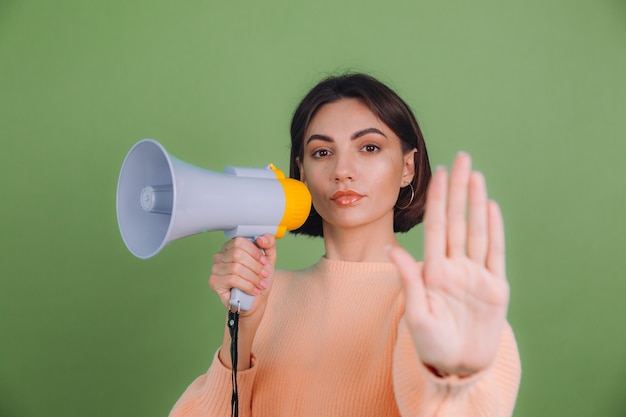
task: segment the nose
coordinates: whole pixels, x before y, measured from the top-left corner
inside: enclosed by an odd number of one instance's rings
[[[352,181],[356,178],[356,173],[357,169],[354,158],[348,154],[349,155],[344,154],[340,155],[336,155],[333,176],[335,182],[339,182]]]

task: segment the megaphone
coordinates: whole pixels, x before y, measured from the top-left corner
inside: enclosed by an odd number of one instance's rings
[[[146,259],[156,255],[162,248],[173,240],[207,231],[223,231],[228,238],[245,237],[253,239],[267,232],[281,238],[287,230],[299,228],[307,219],[311,206],[311,196],[306,186],[300,181],[289,178],[271,164],[264,168],[256,168],[228,166],[222,174],[194,166],[171,156],[159,142],[151,139],[145,139],[136,143],[129,151],[122,165],[118,181],[116,201],[118,224],[124,242],[132,254],[139,258]],[[251,308],[254,297],[236,289],[232,289],[230,303],[232,307],[247,311]]]

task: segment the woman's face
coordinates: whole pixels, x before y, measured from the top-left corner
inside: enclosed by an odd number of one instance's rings
[[[414,150],[403,155],[400,139],[358,99],[343,99],[337,102],[327,104],[321,107],[311,121],[304,134],[303,159],[297,161],[302,179],[311,191],[314,207],[327,225],[340,228],[351,228],[368,225],[393,229],[393,211],[400,189],[410,183],[414,174]]]

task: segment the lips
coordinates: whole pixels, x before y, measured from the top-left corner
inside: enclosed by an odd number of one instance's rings
[[[335,202],[338,206],[349,206],[357,202],[364,196],[352,190],[348,190],[346,191],[338,191],[334,193],[331,197],[331,201]]]

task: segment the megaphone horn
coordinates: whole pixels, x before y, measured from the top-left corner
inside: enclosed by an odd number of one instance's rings
[[[287,231],[300,227],[307,219],[311,206],[311,196],[306,186],[300,181],[285,177],[283,173],[271,164],[264,168],[253,168],[228,166],[222,174],[194,166],[169,155],[161,144],[151,139],[145,139],[136,143],[129,151],[122,165],[117,188],[117,214],[119,228],[124,242],[132,254],[143,259],[152,257],[171,241],[202,232],[222,230],[229,238],[240,236],[252,239],[266,233],[274,234],[279,239]],[[246,311],[251,307],[252,297],[245,304],[231,298],[231,304]]]

